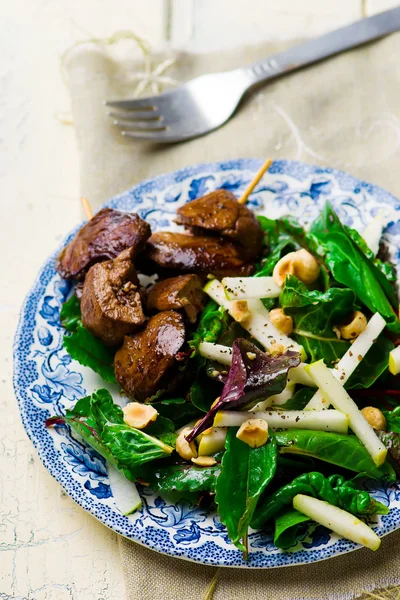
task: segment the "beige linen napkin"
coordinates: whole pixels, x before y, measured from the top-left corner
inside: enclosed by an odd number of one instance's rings
[[[400,72],[398,68],[400,37],[398,33],[366,47],[341,55],[323,63],[281,78],[261,88],[247,100],[238,113],[226,126],[208,136],[181,144],[160,147],[123,138],[107,116],[102,100],[127,98],[136,93],[152,94],[152,89],[188,79],[200,73],[232,68],[272,54],[283,48],[282,44],[272,44],[209,55],[198,55],[169,51],[153,54],[142,44],[146,59],[137,51],[137,42],[127,39],[116,46],[105,42],[84,44],[68,53],[64,62],[72,100],[73,115],[81,156],[81,191],[96,208],[111,196],[123,191],[142,179],[198,162],[243,157],[291,158],[340,168],[400,195],[400,170],[398,166],[400,154]],[[261,571],[233,569],[223,569],[214,592],[214,599],[345,599],[358,597],[362,592],[400,583],[400,532],[385,538],[378,553],[362,550],[318,564]],[[163,556],[121,538],[120,544],[129,600],[178,600],[188,597],[192,600],[202,599],[216,569]]]

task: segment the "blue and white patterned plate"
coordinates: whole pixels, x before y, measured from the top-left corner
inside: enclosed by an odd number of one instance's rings
[[[148,489],[142,489],[143,509],[128,518],[119,512],[113,501],[104,460],[64,426],[59,426],[52,431],[46,430],[44,422],[47,417],[62,413],[84,395],[105,385],[97,376],[71,359],[62,346],[63,333],[59,321],[60,308],[69,293],[70,286],[58,276],[54,266],[56,251],[44,264],[23,306],[14,344],[14,385],[24,426],[45,466],[75,501],[116,532],[157,551],[205,564],[251,568],[272,567],[313,562],[351,551],[357,547],[354,543],[337,537],[321,526],[304,529],[297,546],[284,553],[273,545],[271,532],[253,532],[249,535],[250,555],[248,562],[243,561],[241,552],[229,542],[225,529],[215,514],[186,503],[172,504],[155,495]],[[327,199],[331,200],[344,222],[362,231],[376,213],[382,213],[388,224],[384,235],[393,250],[394,261],[400,266],[400,204],[398,200],[382,189],[360,181],[342,172],[290,161],[275,161],[251,197],[250,205],[258,213],[274,218],[291,213],[304,223],[312,220]],[[178,229],[173,221],[177,208],[187,201],[218,188],[227,188],[239,196],[260,166],[260,160],[245,159],[190,167],[145,182],[109,201],[107,206],[127,211],[135,211],[149,222],[153,229]],[[371,481],[370,491],[382,502],[390,507],[390,514],[375,521],[374,528],[380,536],[400,528],[400,485],[378,486]],[[107,386],[118,397],[118,389]],[[64,243],[76,233],[75,229]]]

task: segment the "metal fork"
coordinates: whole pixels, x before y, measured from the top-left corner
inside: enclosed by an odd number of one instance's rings
[[[107,101],[106,105],[115,109],[110,114],[114,119],[114,124],[122,128],[121,133],[126,136],[158,143],[171,143],[193,138],[207,133],[221,126],[232,116],[245,93],[255,85],[300,68],[381,37],[400,29],[400,6],[349,25],[302,44],[262,61],[256,62],[248,66],[230,71],[200,76],[175,89],[156,96],[132,100],[116,101]]]

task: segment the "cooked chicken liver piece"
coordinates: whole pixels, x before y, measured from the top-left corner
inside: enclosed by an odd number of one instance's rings
[[[205,301],[205,294],[202,289],[202,281],[196,274],[187,274],[159,281],[148,290],[147,306],[150,311],[154,310],[161,311],[176,309],[184,309],[189,321],[195,323],[199,311],[204,307]]]
[[[125,337],[123,345],[116,353],[114,361],[115,375],[119,384],[128,396],[142,402],[162,388],[162,380],[167,371],[174,365],[175,358],[185,341],[185,328],[182,315],[174,311],[163,311],[150,318],[146,325],[145,329],[134,335]]]
[[[94,264],[89,270],[84,283],[81,301],[81,311],[83,325],[106,344],[110,346],[120,344],[123,340],[125,335],[136,331],[144,324],[145,318],[142,307],[139,284],[132,260],[135,248],[125,249],[116,259]]]
[[[146,256],[163,268],[180,272],[202,274],[206,275],[211,274],[217,277],[250,275],[253,270],[253,265],[245,261],[242,256],[240,247],[226,240],[211,236],[193,236],[181,233],[163,232],[157,232],[152,235],[147,242]]]
[[[117,210],[107,208],[101,210],[87,223],[81,228],[74,238],[62,251],[56,259],[56,269],[63,279],[75,279],[82,280],[91,266],[96,263],[117,257],[125,248],[134,248],[136,254],[140,251],[151,234],[150,225],[143,220],[135,213],[122,212]]]
[[[263,240],[263,231],[254,214],[250,209],[243,205],[239,204],[234,194],[221,188],[203,197],[190,201],[178,209],[176,222],[189,228],[195,233],[204,233],[211,232],[216,233],[241,245],[245,252],[246,258],[256,258],[261,251]]]

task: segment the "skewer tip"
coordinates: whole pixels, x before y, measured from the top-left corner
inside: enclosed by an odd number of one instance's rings
[[[237,202],[240,204],[244,204],[247,202],[248,198],[265,173],[269,168],[274,160],[267,158],[253,179],[249,184],[244,192]]]

